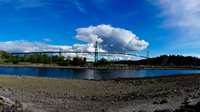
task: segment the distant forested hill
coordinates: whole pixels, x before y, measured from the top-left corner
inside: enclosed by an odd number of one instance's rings
[[[153,58],[149,58],[149,64],[152,65],[187,65],[200,66],[200,59],[196,57],[189,56],[175,55],[161,55],[161,56]],[[130,61],[132,60],[128,61],[122,60],[123,61],[115,62],[119,64],[140,65],[147,65],[148,61],[147,63],[147,59],[142,59],[144,60]]]
[[[61,57],[57,56],[59,55],[48,56],[47,54],[43,54],[42,52],[34,54],[26,54],[22,56],[14,56],[11,54],[5,51],[0,50],[0,61],[16,63],[23,62],[40,63],[44,63],[48,64],[48,63],[52,64],[53,63],[63,65],[84,65],[88,62],[86,62],[86,58],[80,57],[79,56],[73,57],[74,58],[68,56],[66,60],[63,56]],[[175,55],[161,55],[161,56],[153,58],[149,58],[149,64],[152,65],[187,65],[200,66],[200,58],[196,57],[189,56]],[[98,64],[101,65],[106,65],[104,64],[110,65],[111,63],[118,64],[138,65],[147,65],[148,63],[147,59],[137,60],[136,61],[130,60],[129,61],[125,60],[118,61],[112,62],[106,61],[108,60],[101,58],[103,59],[99,59]]]

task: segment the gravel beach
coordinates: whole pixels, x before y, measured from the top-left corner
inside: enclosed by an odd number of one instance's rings
[[[62,111],[60,112],[72,111],[99,112],[103,111],[108,112],[114,111],[122,112],[126,111],[128,112],[139,111],[144,110],[148,112],[152,112],[159,109],[172,109],[174,110],[181,106],[184,101],[185,97],[189,96],[193,98],[192,103],[197,103],[200,99],[200,74],[184,74],[186,75],[181,75],[161,76],[157,77],[135,78],[120,79],[98,80],[77,80],[67,79],[45,78],[36,77],[18,76],[12,76],[0,75],[0,95],[4,97],[12,99],[16,99],[22,103],[24,110],[30,110],[34,112],[51,112]],[[167,97],[170,101],[164,104],[160,104],[161,101]]]

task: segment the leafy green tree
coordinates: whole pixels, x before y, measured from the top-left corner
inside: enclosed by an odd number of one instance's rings
[[[26,57],[20,57],[20,62],[26,62]]]
[[[83,64],[84,66],[87,62],[87,58],[85,56],[83,59]]]
[[[64,56],[63,56],[59,58],[59,63],[58,64],[63,66],[67,66],[68,65],[67,61],[64,60]]]
[[[82,59],[80,57],[76,56],[77,57],[73,57],[72,64],[73,65],[81,65],[81,63]]]
[[[108,61],[104,58],[101,58],[98,62],[97,64],[100,65],[107,65],[112,63]]]
[[[77,56],[75,58],[74,56],[71,62],[72,65],[82,65],[86,64],[86,57],[85,60],[81,57]]]
[[[68,66],[70,64],[65,60],[62,61],[61,62],[60,60],[59,65],[64,66]]]
[[[49,58],[47,54],[43,54],[43,63],[47,64],[47,63],[51,62],[49,60]]]
[[[2,57],[0,58],[5,59],[10,59],[12,56],[13,58],[12,54],[5,51],[0,50],[1,55]]]
[[[15,56],[13,60],[12,61],[13,64],[16,64],[20,62],[20,57],[19,56]]]
[[[54,63],[58,63],[59,59],[59,56],[58,55],[54,55],[52,56],[52,60]]]
[[[43,55],[41,51],[40,53],[36,54],[37,62],[39,63],[43,63]]]
[[[32,55],[30,57],[30,62],[33,63],[37,63],[37,59],[36,56]]]
[[[52,64],[52,58],[50,57],[48,57],[49,63]]]
[[[64,61],[64,56],[63,56],[59,58],[59,61]]]

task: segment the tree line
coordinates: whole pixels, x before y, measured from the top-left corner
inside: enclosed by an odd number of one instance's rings
[[[169,66],[174,65],[187,65],[200,66],[200,59],[197,57],[188,56],[176,55],[163,55],[153,58],[149,58],[149,61],[150,65],[165,65]],[[148,64],[148,60],[146,59],[141,59],[143,60],[127,61],[124,60],[117,62],[122,64],[137,65],[146,65]]]
[[[22,56],[14,56],[11,54],[7,52],[3,51],[1,51],[1,56],[2,62],[10,63],[14,63],[15,64],[21,62],[39,63],[50,64],[57,64],[65,66],[72,65],[84,65],[88,62],[86,62],[86,58],[80,57],[78,56],[71,58],[69,55],[66,60],[63,55],[62,57],[61,55],[61,57],[57,55],[49,56],[46,54],[41,53],[43,52],[31,54],[26,54]]]
[[[65,60],[64,56],[61,56],[61,57],[57,55],[49,56],[48,55],[44,53],[44,55],[42,52],[38,53],[30,54],[26,54],[22,56],[13,56],[12,54],[5,51],[0,51],[0,55],[2,60],[1,62],[9,63],[13,63],[16,64],[20,62],[25,62],[36,63],[53,64],[58,64],[64,66],[72,65],[74,66],[79,65],[83,65],[87,64],[86,57],[80,57],[77,55],[78,56],[71,58],[73,57],[68,56]],[[108,61],[104,58],[100,59],[96,65],[110,65],[111,63],[112,62]]]
[[[49,56],[48,55],[44,53],[44,55],[42,52],[33,54],[26,54],[22,56],[14,56],[11,54],[5,51],[0,51],[0,59],[2,59],[1,62],[12,63],[26,62],[35,63],[54,64],[58,64],[63,66],[74,65],[72,66],[79,65],[83,65],[87,64],[86,58],[84,57],[80,57],[77,55],[78,56],[71,58],[73,57],[67,56],[69,57],[65,58],[62,56],[61,57],[57,55]],[[197,57],[188,56],[176,55],[163,55],[153,58],[149,58],[149,61],[150,65],[187,65],[200,66],[200,59]],[[115,62],[108,61],[107,59],[103,58],[101,59],[95,64],[98,65],[104,65],[119,64],[138,65],[146,65],[148,64],[148,60],[147,59],[137,60],[128,60],[130,61],[123,60]]]

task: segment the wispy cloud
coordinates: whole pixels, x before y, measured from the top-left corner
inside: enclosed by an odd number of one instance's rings
[[[75,0],[74,4],[75,2],[75,7],[81,12],[86,14],[87,12],[83,7],[83,5],[81,4],[76,0]]]
[[[98,8],[102,10],[103,8],[104,10],[104,5],[110,1],[112,0],[92,0],[93,2],[97,7]]]
[[[200,21],[199,23],[200,17],[200,0],[155,0],[150,2],[161,9],[161,11],[159,15],[159,17],[163,17],[165,19],[163,23],[162,27],[167,28],[175,28],[177,32],[176,42],[175,43],[179,42],[179,47],[181,43],[183,45],[185,45],[187,43],[192,43],[198,40],[199,40],[200,34]]]
[[[0,3],[0,5],[1,7],[6,6],[13,7],[11,8],[17,9],[30,8],[41,7],[45,5],[46,5],[46,3],[40,0],[1,0]]]
[[[25,9],[37,8],[37,12],[39,9],[39,12],[43,12],[48,14],[52,14],[53,16],[57,15],[62,15],[63,13],[67,13],[72,11],[76,11],[87,14],[87,12],[84,7],[84,4],[82,4],[77,0],[62,0],[58,1],[50,0],[47,1],[43,0],[1,0],[0,3],[0,9],[8,10],[23,11],[28,11]]]
[[[200,23],[199,21],[200,17],[199,12],[200,14],[200,1],[198,0],[156,0],[156,2],[152,2],[156,5],[162,9],[162,11],[160,15],[162,17],[166,17],[166,20],[164,22],[164,26],[170,26],[185,27],[200,28]]]
[[[124,18],[125,18],[133,16],[139,13],[139,11],[135,11],[131,12],[121,17]]]
[[[48,3],[43,2],[40,0],[18,0],[18,6],[16,6],[17,9],[26,8],[30,8],[41,7],[47,4]]]
[[[53,40],[49,39],[46,38],[42,40],[45,42],[51,42]]]
[[[179,44],[178,44],[175,46],[171,48],[175,49],[176,47],[181,48],[200,48],[200,40],[195,40],[197,41],[189,41],[185,43]]]

